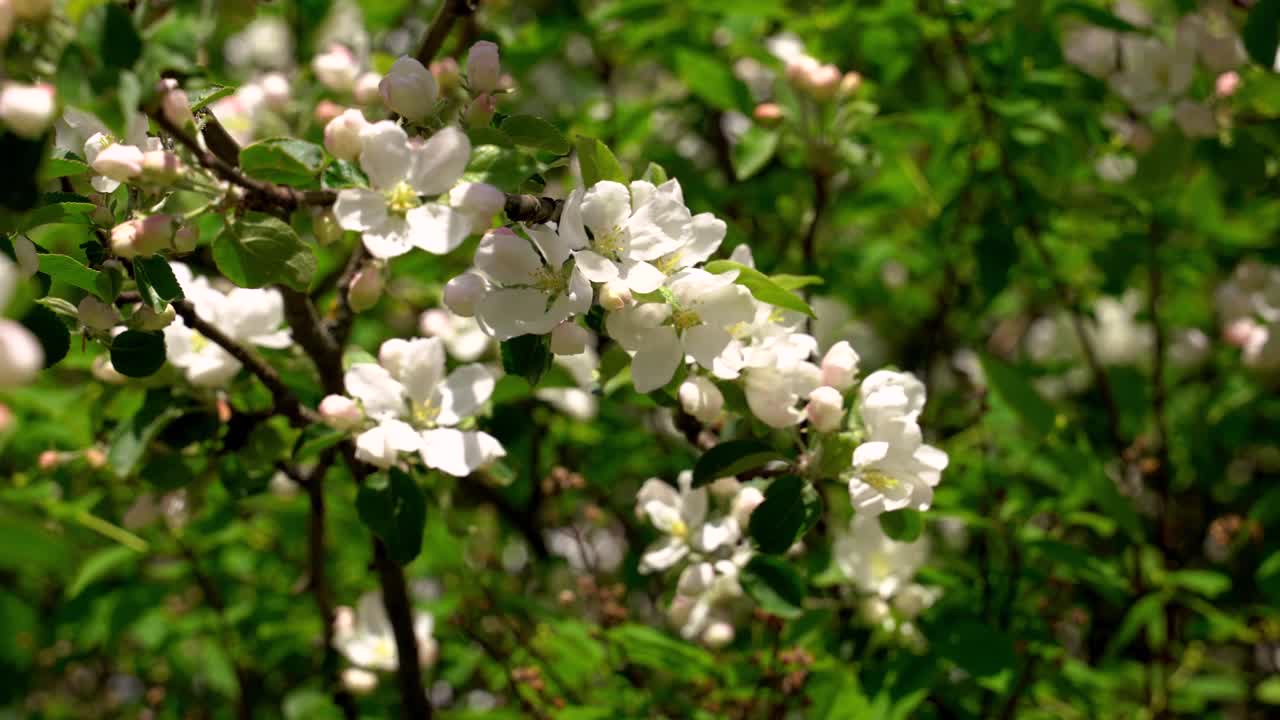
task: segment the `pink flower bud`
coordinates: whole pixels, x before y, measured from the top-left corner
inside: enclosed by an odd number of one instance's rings
[[[150,183],[169,184],[177,181],[182,175],[184,168],[180,159],[176,154],[161,150],[143,152],[142,171],[142,178]]]
[[[16,134],[27,139],[35,139],[41,137],[53,123],[57,110],[57,105],[54,88],[48,84],[27,85],[14,82],[6,82],[0,92],[0,121]]]
[[[191,225],[184,225],[175,232],[172,243],[175,252],[181,254],[187,254],[195,251],[198,243],[198,232]]]
[[[101,150],[91,162],[92,169],[97,173],[113,180],[124,182],[139,176],[142,172],[144,159],[142,150],[135,146],[118,143],[112,143]]]
[[[735,636],[735,631],[732,625],[727,622],[722,621],[714,621],[706,627],[702,635],[702,640],[705,645],[712,649],[719,649],[724,647],[731,643]]]
[[[331,244],[342,237],[344,231],[331,211],[325,210],[316,214],[313,219],[313,232],[320,246],[326,246]]]
[[[577,355],[583,353],[590,338],[589,332],[584,328],[571,321],[564,321],[554,328],[551,333],[550,350],[557,355]]]
[[[1236,71],[1229,71],[1223,73],[1217,77],[1215,84],[1215,90],[1217,95],[1222,98],[1230,97],[1236,93],[1241,84],[1241,79],[1239,75]]]
[[[827,101],[833,98],[839,90],[843,79],[843,75],[837,66],[824,64],[810,71],[808,79],[808,90],[817,99],[821,101]]]
[[[358,270],[353,278],[348,289],[348,302],[352,310],[356,312],[363,312],[375,306],[380,298],[385,287],[385,278],[382,269],[370,262]]]
[[[484,279],[475,273],[468,272],[453,278],[446,283],[443,289],[443,300],[446,306],[455,314],[464,317],[474,317],[476,310],[476,306],[487,291],[487,285]]]
[[[500,76],[500,69],[499,48],[495,43],[487,41],[480,41],[473,44],[468,54],[467,67],[467,78],[469,88],[473,95],[491,93],[499,88]]]
[[[438,93],[437,83],[433,75],[416,59],[403,55],[394,64],[379,84],[379,91],[386,107],[413,122],[421,122],[432,113]]]
[[[137,220],[138,230],[133,242],[136,255],[148,256],[173,247],[173,241],[178,225],[177,217],[167,214],[153,214]]]
[[[633,297],[631,291],[623,282],[615,280],[606,283],[599,289],[599,304],[607,310],[616,311],[633,303]]]
[[[458,87],[461,79],[461,74],[459,66],[456,60],[452,58],[444,58],[431,63],[430,69],[434,76],[441,92],[447,92]]]
[[[322,124],[326,124],[343,113],[347,108],[341,105],[326,99],[319,102],[314,111],[313,116],[317,123]]]
[[[348,161],[355,161],[361,150],[360,134],[369,124],[361,111],[357,109],[348,109],[328,123],[324,130],[324,145],[331,154],[340,159]]]
[[[743,529],[748,527],[750,517],[754,511],[764,500],[764,494],[756,487],[744,486],[734,497],[731,504],[731,514]]]
[[[7,405],[0,403],[0,434],[6,433],[14,428],[14,414]]]
[[[291,84],[287,77],[278,72],[271,72],[260,78],[259,83],[262,93],[263,101],[270,109],[280,112],[287,109],[291,100]]]
[[[809,55],[799,55],[788,62],[785,69],[786,76],[794,87],[808,90],[810,73],[819,66],[818,61]]]
[[[822,386],[810,392],[808,404],[805,409],[811,427],[821,432],[830,432],[839,428],[844,418],[843,398],[840,392],[831,386]]]
[[[345,430],[353,428],[363,420],[363,413],[357,403],[351,399],[342,395],[331,394],[323,398],[319,406],[319,414],[325,422],[336,429]]]
[[[365,105],[370,105],[378,101],[380,97],[380,87],[382,76],[375,72],[364,72],[357,80],[354,87],[353,94],[358,104]]]
[[[111,232],[111,249],[113,254],[122,258],[131,259],[138,254],[136,246],[140,223],[136,220],[129,220],[115,226]]]
[[[468,108],[465,114],[465,122],[472,127],[488,126],[496,110],[496,100],[493,95],[483,94],[476,97]]]
[[[840,94],[846,97],[853,95],[861,87],[863,79],[861,75],[853,70],[844,74],[839,86]]]
[[[437,308],[425,310],[419,317],[419,330],[423,336],[432,337],[452,334],[452,323],[449,311]]]
[[[351,90],[359,71],[356,59],[350,50],[341,45],[334,44],[325,52],[314,57],[312,63],[312,69],[320,83],[332,90],[338,92],[345,92]]]
[[[684,411],[703,423],[710,423],[718,419],[722,411],[724,403],[724,398],[722,393],[712,381],[702,376],[696,376],[683,381],[678,390],[678,397]]]
[[[95,447],[91,447],[83,450],[83,457],[87,465],[92,469],[96,470],[105,467],[108,459],[107,455],[99,448]]]
[[[1239,347],[1244,347],[1259,325],[1253,318],[1245,317],[1233,321],[1224,328],[1223,335],[1224,340],[1227,344]]]
[[[771,128],[777,126],[783,120],[784,114],[782,109],[777,103],[762,103],[757,105],[753,112],[753,119],[760,125],[764,127]]]
[[[40,453],[38,457],[37,462],[39,469],[45,471],[49,471],[58,467],[61,463],[61,456],[56,450],[47,450]]]
[[[840,341],[831,347],[824,356],[821,364],[822,376],[822,383],[841,391],[846,390],[853,386],[858,372],[860,359],[858,354],[847,341]]]
[[[79,303],[77,307],[77,314],[80,321],[85,327],[99,331],[108,331],[120,321],[120,315],[114,306],[103,302],[92,296],[87,295]]]
[[[189,97],[186,92],[179,87],[177,81],[167,77],[157,83],[157,91],[161,96],[161,110],[167,120],[180,128],[194,122],[194,118],[191,111]]]

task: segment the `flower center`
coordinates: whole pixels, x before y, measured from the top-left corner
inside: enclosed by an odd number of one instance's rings
[[[392,662],[398,659],[397,649],[392,639],[383,637],[377,640],[373,649],[375,656],[384,661],[388,662]]]
[[[194,352],[199,353],[209,346],[210,342],[207,338],[197,331],[192,330],[189,342],[191,347]]]
[[[567,291],[567,279],[551,268],[544,265],[532,277],[531,286],[545,294],[552,296],[557,296]]]
[[[610,258],[616,258],[622,250],[622,231],[620,227],[615,226],[607,232],[593,238],[592,247],[598,254]]]
[[[410,418],[413,424],[419,427],[431,428],[435,426],[436,420],[440,413],[440,408],[429,401],[427,402],[410,402]]]
[[[671,275],[677,270],[677,266],[681,259],[682,255],[682,251],[675,251],[659,259],[652,264],[665,275]]]
[[[689,532],[687,525],[681,520],[674,520],[668,532],[673,536],[682,539],[687,539]]]
[[[416,190],[406,182],[402,181],[385,193],[389,211],[398,214],[402,214],[422,204]]]
[[[863,482],[881,492],[885,492],[894,488],[900,484],[898,480],[881,471],[872,469],[863,471],[860,475],[859,479]]]
[[[672,324],[677,329],[682,331],[703,324],[697,312],[689,309],[681,308],[673,311],[672,316]]]

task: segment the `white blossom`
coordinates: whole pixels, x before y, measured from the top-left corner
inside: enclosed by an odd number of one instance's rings
[[[445,127],[423,144],[411,143],[404,129],[389,121],[382,121],[365,128],[360,135],[360,165],[369,179],[372,189],[348,188],[339,191],[333,210],[343,228],[363,233],[363,244],[374,258],[387,259],[401,255],[416,247],[435,254],[445,254],[457,247],[471,232],[471,225],[466,216],[442,203],[423,201],[422,196],[433,197],[448,191],[463,174],[470,156],[470,143],[465,133],[455,127]]]
[[[741,537],[741,530],[733,516],[727,516],[715,521],[708,521],[708,490],[704,487],[692,488],[692,472],[686,471],[679,474],[678,489],[657,478],[647,480],[637,494],[637,513],[645,515],[656,529],[664,533],[665,537],[646,550],[641,559],[640,572],[645,573],[659,572],[672,568],[691,554],[705,555],[735,544]]]
[[[475,265],[490,280],[489,287],[475,307],[477,319],[490,334],[501,341],[526,334],[548,334],[557,326],[575,315],[586,314],[591,305],[592,293],[589,281],[570,260],[569,248],[561,236],[548,225],[520,227],[522,235],[504,227],[486,233],[476,251]]]
[[[339,607],[335,613],[333,639],[333,646],[354,665],[368,671],[395,671],[399,666],[399,658],[393,629],[386,612],[381,594],[376,591],[361,596],[354,611],[348,607]],[[430,613],[415,611],[413,619],[413,628],[419,655],[419,662],[424,666],[433,665],[438,654],[437,643],[433,636],[434,618]]]
[[[855,449],[852,457],[853,471],[849,484],[851,499],[857,511],[870,515],[905,508],[925,511],[932,503],[933,491],[948,463],[947,453],[924,442],[917,420],[925,402],[924,385],[911,374],[882,370],[869,375],[859,388],[859,410],[867,433],[866,440]]]

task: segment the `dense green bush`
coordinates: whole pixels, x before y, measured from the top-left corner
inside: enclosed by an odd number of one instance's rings
[[[0,0],[0,147],[0,500],[0,718],[444,717],[627,718],[1266,718],[1280,712],[1280,196],[1280,0],[881,0],[874,2],[596,0]]]

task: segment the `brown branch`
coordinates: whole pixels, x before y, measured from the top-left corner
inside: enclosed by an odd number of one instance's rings
[[[375,566],[378,572],[382,591],[383,603],[393,630],[398,656],[397,676],[402,703],[401,717],[417,719],[432,717],[432,707],[428,701],[422,681],[422,671],[406,580],[402,569],[389,555],[386,545],[376,537],[373,542]]]
[[[328,325],[331,334],[339,345],[344,345],[349,335],[355,312],[351,308],[348,295],[350,286],[359,270],[363,264],[366,254],[362,240],[358,240],[336,284],[337,302],[333,317]]]
[[[425,66],[429,65],[443,46],[455,23],[459,18],[470,15],[475,12],[475,6],[471,0],[443,0],[437,12],[430,25],[424,34],[416,55],[417,60]]]
[[[266,386],[272,395],[276,411],[284,415],[296,426],[302,426],[319,421],[314,412],[300,403],[296,396],[283,382],[278,372],[264,360],[251,350],[227,336],[222,330],[201,318],[190,301],[185,299],[172,302],[175,311],[183,320],[186,325],[220,347],[242,364]]]
[[[329,394],[345,394],[342,363],[342,348],[321,322],[314,305],[306,294],[288,287],[279,287],[284,301],[285,319],[291,329],[293,338],[316,365],[325,392]]]

